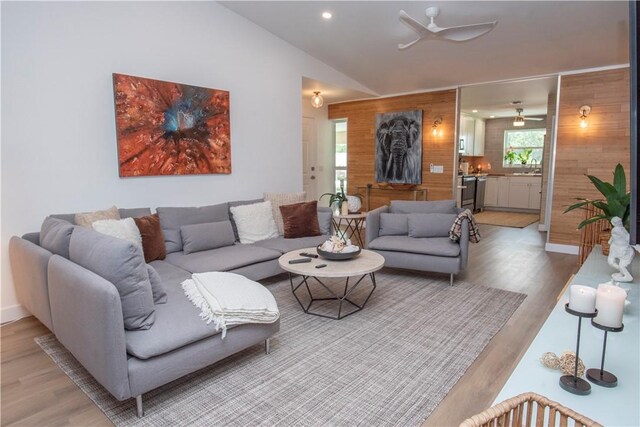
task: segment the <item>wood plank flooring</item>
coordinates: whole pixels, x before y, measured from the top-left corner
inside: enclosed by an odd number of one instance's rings
[[[425,426],[442,426],[457,425],[466,418],[483,410],[491,404],[551,310],[558,294],[572,273],[577,272],[577,256],[544,253],[544,233],[537,232],[537,223],[523,229],[481,226],[483,239],[478,245],[472,245],[468,270],[456,279],[528,294],[527,298],[501,331],[497,334],[459,382],[425,422]],[[6,426],[74,425],[79,426],[113,425],[108,419],[74,383],[68,378],[34,342],[33,338],[50,332],[33,316],[1,327],[1,401],[0,424]]]

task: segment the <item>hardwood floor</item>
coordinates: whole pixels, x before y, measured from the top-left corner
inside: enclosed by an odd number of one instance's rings
[[[553,307],[557,296],[569,278],[577,269],[577,256],[548,253],[544,252],[544,233],[537,232],[537,223],[523,229],[519,229],[481,225],[483,241],[471,247],[468,271],[458,276],[457,280],[525,293],[528,297],[504,327],[492,340],[463,377],[425,422],[425,426],[441,426],[458,425],[462,420],[489,407]],[[73,425],[78,426],[113,425],[91,401],[53,362],[32,339],[50,332],[33,316],[1,327],[1,426]]]

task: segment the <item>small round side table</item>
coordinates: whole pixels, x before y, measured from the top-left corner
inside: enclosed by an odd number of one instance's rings
[[[362,237],[362,230],[366,217],[366,213],[356,213],[344,215],[334,213],[332,220],[335,231],[338,236],[343,239],[351,239],[352,243],[356,244],[362,248],[364,248],[364,240]],[[344,221],[345,226],[345,230],[340,229]]]

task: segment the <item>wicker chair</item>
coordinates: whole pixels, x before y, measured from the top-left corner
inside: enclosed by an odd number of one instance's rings
[[[507,427],[534,426],[538,427],[549,426],[559,426],[563,427],[571,425],[589,427],[602,427],[602,425],[536,393],[525,393],[504,401],[464,421],[459,427]],[[570,419],[573,423],[569,424]]]

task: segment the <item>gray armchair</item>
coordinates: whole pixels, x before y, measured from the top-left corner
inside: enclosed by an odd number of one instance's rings
[[[391,201],[390,206],[384,206],[368,212],[366,220],[366,247],[382,255],[385,259],[385,266],[390,267],[450,274],[450,285],[453,284],[454,276],[466,268],[469,248],[469,224],[467,220],[463,220],[459,242],[453,242],[449,237],[449,231],[455,218],[463,210],[455,207],[455,199],[444,201]]]

